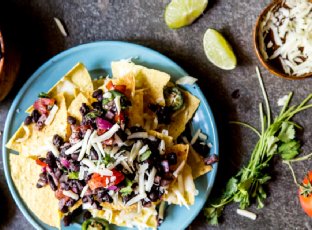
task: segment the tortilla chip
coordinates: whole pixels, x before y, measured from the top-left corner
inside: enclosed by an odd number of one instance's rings
[[[69,126],[67,122],[67,112],[65,103],[65,99],[63,95],[58,95],[55,99],[57,104],[59,108],[51,124],[44,126],[42,130],[36,130],[34,122],[26,127],[30,130],[30,134],[28,138],[22,142],[18,142],[18,139],[23,138],[26,134],[22,124],[13,136],[6,145],[7,148],[14,150],[18,152],[24,156],[45,156],[47,151],[47,150],[42,148],[46,142],[51,142],[54,135],[57,134],[66,140],[69,133]]]
[[[144,126],[143,111],[143,91],[141,90],[136,90],[134,95],[131,101],[131,107],[130,105],[128,112],[129,116],[129,127],[135,126],[138,125],[142,127]]]
[[[143,66],[137,65],[131,62],[123,60],[124,61],[113,62],[111,64],[113,76],[115,78],[120,78],[130,74],[135,76],[135,89],[146,89],[144,97],[144,103],[150,104],[159,104],[163,106],[165,105],[165,102],[163,94],[163,90],[165,86],[166,86],[170,79],[170,75],[166,73],[153,69],[150,69]]]
[[[168,193],[163,196],[163,200],[168,202],[170,204],[185,205],[177,195],[177,192],[181,194],[184,200],[187,205],[193,205],[195,201],[195,196],[197,192],[195,187],[194,180],[192,175],[192,171],[191,167],[187,164],[186,164],[183,169],[182,173],[178,176],[178,178],[174,183],[169,186]]]
[[[118,78],[116,78],[112,79],[114,85],[125,85],[126,87],[125,93],[124,94],[129,98],[133,97],[135,93],[135,75],[131,72],[127,74]]]
[[[116,211],[119,211],[124,210],[126,212],[132,212],[137,210],[137,204],[132,204],[134,205],[128,206],[124,205],[122,201],[121,200],[120,198],[117,204],[106,202],[102,202],[100,205],[104,208]]]
[[[48,95],[52,98],[56,97],[59,94],[64,94],[66,101],[66,105],[69,106],[69,105],[73,99],[77,96],[79,92],[82,92],[90,98],[93,92],[93,84],[90,76],[88,71],[85,66],[81,63],[77,63],[71,70],[48,91]],[[30,106],[25,112],[29,113],[33,110],[33,106]]]
[[[80,112],[80,108],[82,105],[82,103],[87,103],[85,104],[90,105],[89,101],[88,100],[83,94],[84,93],[79,93],[77,97],[73,100],[68,109],[68,115],[73,117],[80,121],[82,120],[82,116]]]
[[[161,133],[153,130],[149,130],[148,133],[150,135],[155,137],[159,139],[161,139],[165,141],[165,144],[166,148],[171,146],[175,143],[173,143],[173,139],[172,137]]]
[[[37,165],[35,161],[29,158],[13,154],[10,154],[10,165],[11,175],[16,188],[20,196],[27,206],[40,220],[49,225],[53,227],[60,228],[60,223],[61,219],[59,215],[58,206],[58,201],[55,197],[54,193],[48,185],[44,187],[39,189],[36,186],[39,176],[41,172],[41,167]]]
[[[173,171],[175,171],[179,166],[182,162],[183,161],[185,161],[186,162],[189,150],[189,145],[185,144],[177,144],[175,145],[166,147],[165,153],[168,154],[174,152],[172,153],[176,153],[177,157],[177,164],[170,166],[170,170]]]
[[[95,90],[101,87],[102,86],[103,86],[105,79],[106,78],[100,78],[98,79],[92,80],[94,90]]]
[[[186,125],[193,116],[198,107],[200,103],[200,100],[188,92],[183,90],[181,90],[183,94],[184,98],[184,108],[183,108],[177,112],[172,117],[172,121],[169,126],[169,135],[173,137],[173,139],[175,139],[181,135],[181,134],[185,129]]]
[[[138,213],[137,210],[131,211],[133,212],[125,212],[124,210],[118,211],[109,209],[103,210],[97,210],[95,209],[89,210],[91,213],[93,217],[97,217],[101,218],[106,219],[109,223],[130,228],[141,226],[141,227],[148,228],[156,229],[157,227],[157,213],[155,209],[155,206],[153,206],[149,208],[142,208],[141,212]]]
[[[210,165],[206,165],[204,162],[204,157],[199,154],[190,146],[189,153],[187,160],[187,162],[190,166],[192,169],[192,175],[194,179],[198,178],[199,176],[203,175],[212,170],[212,166]]]

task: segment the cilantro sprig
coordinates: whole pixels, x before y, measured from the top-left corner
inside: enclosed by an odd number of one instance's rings
[[[300,112],[310,108],[312,108],[312,104],[308,104],[312,97],[312,94],[308,95],[299,105],[290,106],[290,102],[294,93],[289,93],[286,101],[278,116],[275,117],[273,121],[271,121],[271,110],[269,102],[259,69],[256,68],[258,78],[264,98],[266,110],[266,114],[264,111],[262,102],[259,105],[261,130],[259,131],[254,127],[243,122],[232,122],[230,123],[241,125],[249,128],[259,136],[259,139],[254,148],[251,154],[249,163],[227,182],[226,186],[221,196],[213,199],[208,200],[207,207],[203,210],[209,224],[215,225],[218,224],[218,219],[226,205],[233,202],[238,202],[241,209],[245,209],[250,206],[252,201],[256,201],[258,208],[262,208],[264,206],[263,202],[267,195],[263,186],[272,178],[269,174],[265,172],[269,165],[273,156],[280,155],[283,160],[290,160],[297,156],[300,152],[301,143],[296,138],[296,128],[302,128],[290,119]]]

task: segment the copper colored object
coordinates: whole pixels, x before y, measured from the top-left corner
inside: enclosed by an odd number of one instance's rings
[[[267,60],[264,59],[260,51],[259,42],[259,38],[258,40],[260,29],[260,25],[263,19],[268,12],[277,5],[281,5],[283,1],[284,0],[276,0],[271,3],[262,11],[257,20],[254,28],[253,35],[253,42],[255,51],[258,58],[261,64],[273,74],[279,77],[290,80],[300,80],[312,77],[312,72],[303,75],[297,76],[292,76],[285,73],[282,68],[279,68]]]
[[[20,59],[20,55],[16,50],[14,47],[13,48],[7,40],[6,42],[3,35],[0,30],[0,101],[2,101],[7,95],[13,86],[14,83],[18,72],[19,70]]]

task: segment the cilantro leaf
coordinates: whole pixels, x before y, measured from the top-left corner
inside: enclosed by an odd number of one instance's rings
[[[121,196],[126,196],[131,194],[133,190],[132,188],[133,182],[128,179],[128,178],[125,179],[126,185],[126,186],[120,190]]]
[[[283,122],[282,124],[281,131],[279,133],[278,138],[283,142],[287,142],[294,139],[295,137],[295,129],[293,124],[287,122]]]
[[[295,140],[291,140],[291,141],[284,143],[283,143],[279,146],[278,151],[281,155],[284,160],[289,160],[293,158],[299,154],[300,150],[300,145],[299,141]]]

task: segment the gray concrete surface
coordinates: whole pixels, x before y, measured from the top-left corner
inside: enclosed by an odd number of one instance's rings
[[[149,47],[162,53],[175,61],[193,76],[199,78],[199,84],[207,98],[213,110],[219,129],[221,152],[221,160],[217,180],[213,191],[215,195],[224,184],[226,179],[235,173],[247,161],[249,154],[257,140],[256,136],[243,128],[228,125],[228,120],[237,120],[246,121],[258,127],[258,103],[263,100],[255,73],[255,66],[260,65],[253,50],[252,37],[252,30],[257,16],[261,10],[270,1],[244,0],[237,1],[221,0],[209,0],[209,6],[202,16],[193,25],[177,30],[169,30],[163,21],[163,13],[168,0],[160,1],[127,0],[123,1],[105,0],[73,0],[69,1],[57,0],[7,0],[0,3],[0,23],[7,36],[14,40],[22,55],[22,61],[21,70],[16,83],[12,91],[5,101],[0,104],[0,130],[3,130],[6,115],[12,101],[20,88],[34,71],[42,64],[54,55],[66,49],[81,44],[101,40],[118,40],[131,42]],[[297,189],[287,168],[281,162],[277,156],[271,169],[273,179],[266,188],[269,194],[263,209],[257,210],[255,205],[251,206],[250,210],[258,214],[258,219],[254,221],[236,215],[237,204],[232,204],[225,208],[224,214],[221,224],[217,227],[211,229],[311,229],[312,223],[311,219],[304,214],[297,199]],[[202,42],[203,34],[207,28],[215,28],[222,32],[233,46],[238,59],[238,67],[232,71],[222,71],[208,62],[203,51]],[[291,81],[283,80],[273,76],[261,67],[265,83],[274,113],[278,113],[277,99],[291,91],[295,92],[294,101],[299,101],[312,91],[312,79],[301,81]],[[0,205],[1,209],[0,222],[0,229],[33,229],[15,205],[9,192],[5,181],[1,156],[0,185]],[[300,114],[295,119],[305,128],[302,140],[304,144],[303,152],[308,154],[312,149],[311,130],[311,111]],[[295,170],[298,178],[302,178],[311,167],[311,162],[296,163]],[[203,215],[199,215],[189,228],[201,230],[212,228],[205,223]],[[59,17],[65,24],[69,37],[63,37],[53,21],[53,17]],[[236,99],[231,96],[232,92],[238,89],[240,97]]]

